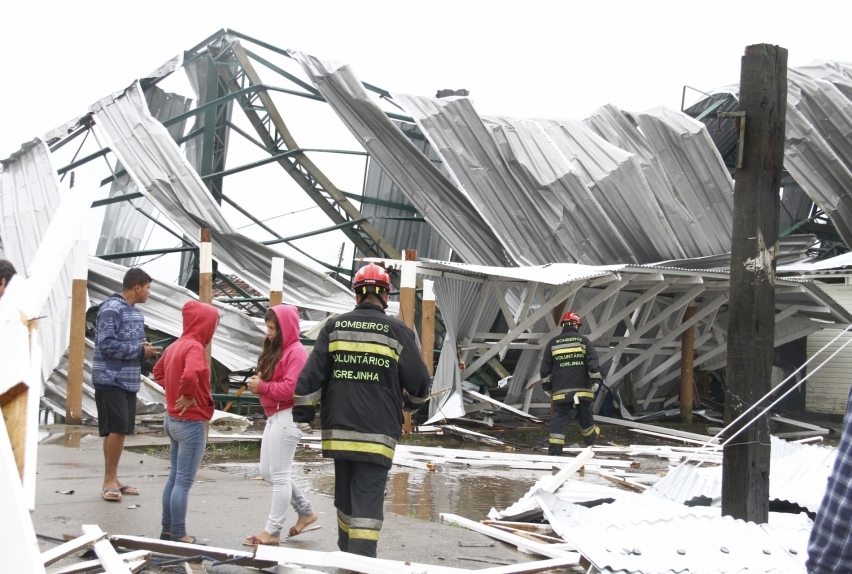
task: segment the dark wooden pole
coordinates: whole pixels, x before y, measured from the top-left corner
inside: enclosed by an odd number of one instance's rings
[[[692,425],[693,395],[694,380],[693,375],[694,351],[694,325],[686,329],[681,336],[681,362],[680,401],[680,408],[681,422]],[[683,318],[683,322],[689,321],[695,315],[695,307],[689,306],[686,310]]]
[[[213,302],[212,235],[210,229],[202,229],[200,237],[199,266],[199,301],[209,304]],[[211,367],[211,373],[213,368],[212,357],[212,341],[205,349],[205,353],[208,363]]]
[[[742,63],[740,90],[740,111],[745,113],[743,153],[736,172],[731,260],[725,421],[730,423],[770,390],[775,321],[774,288],[778,227],[779,193],[783,165],[787,84],[787,51],[777,46],[758,44],[746,48]],[[751,426],[723,449],[722,515],[765,524],[768,519],[770,440],[767,415],[761,415],[755,422],[749,415],[733,431],[745,424]]]

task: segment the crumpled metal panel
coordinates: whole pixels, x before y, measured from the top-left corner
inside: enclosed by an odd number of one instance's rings
[[[670,187],[687,210],[691,218],[693,233],[703,233],[709,243],[689,255],[695,257],[723,253],[730,250],[733,221],[733,181],[704,125],[685,115],[660,106],[646,112],[632,114],[664,168]]]
[[[212,355],[229,370],[236,371],[255,368],[261,350],[265,332],[262,321],[251,318],[231,306],[213,301],[213,305],[219,309],[220,320],[212,342]],[[151,328],[179,338],[182,332],[182,306],[190,300],[198,300],[195,294],[184,288],[155,278],[151,285],[151,293],[147,302],[138,306],[144,316],[146,324]],[[88,283],[89,295],[94,304],[100,304],[115,292],[121,292],[122,279],[128,268],[96,258],[90,258]]]
[[[770,500],[788,501],[808,509],[812,512],[817,512],[824,496],[828,478],[832,470],[837,454],[837,448],[788,442],[773,436],[771,440],[770,471]],[[720,505],[722,488],[722,467],[702,467],[696,468],[685,465],[681,465],[672,471],[663,479],[647,490],[642,495],[659,498],[664,498],[682,503],[689,501],[699,496],[704,496],[713,500]]]
[[[803,573],[807,554],[805,550],[810,531],[808,527],[772,527],[730,518],[687,515],[661,520],[622,522],[606,524],[572,519],[557,520],[559,533],[599,570],[649,574],[693,572],[708,572],[731,573],[740,572]]]
[[[3,239],[5,258],[12,262],[19,274],[26,277],[44,235],[56,210],[60,204],[60,183],[51,159],[49,148],[42,140],[36,139],[22,147],[20,151],[0,163],[2,170],[0,174],[0,235]],[[41,313],[39,334],[42,351],[42,372],[45,380],[59,362],[68,345],[70,327],[71,271],[72,262],[70,256],[64,266]]]
[[[386,219],[372,219],[376,216],[388,216],[395,217],[416,215],[414,212],[374,203],[362,203],[360,210],[392,245],[416,250],[420,259],[451,260],[452,248],[429,222],[416,222]],[[410,206],[408,198],[394,182],[392,177],[374,160],[368,160],[367,171],[364,186],[364,196],[371,198]],[[433,162],[440,160],[425,139],[417,140],[409,138],[412,144]],[[395,121],[394,125],[402,130],[404,123]],[[409,124],[405,130],[416,130],[416,127]]]
[[[776,255],[776,264],[780,273],[782,266],[794,265],[808,259],[807,251],[817,243],[815,235],[792,235],[778,238],[778,249]],[[730,267],[730,251],[721,254],[699,258],[665,261],[656,264],[665,267],[674,267],[683,269],[728,271]]]
[[[506,252],[498,237],[471,203],[455,186],[387,117],[371,99],[348,66],[338,63],[324,63],[312,56],[296,52],[291,55],[297,60],[328,103],[374,160],[394,181],[407,198],[452,247],[461,259],[467,262],[494,265],[503,265],[516,263]]]
[[[485,282],[475,282],[452,278],[442,277],[435,281],[434,289],[446,330],[438,367],[432,389],[432,393],[447,389],[451,390],[438,400],[430,402],[430,418],[436,414],[439,406],[454,392],[462,396],[462,387],[458,347],[463,344],[473,324],[482,298],[487,296],[482,289],[489,289]],[[486,330],[490,327],[499,311],[499,305],[489,297],[477,323],[475,331]]]
[[[419,96],[396,96],[447,163],[460,184],[521,264],[569,261],[596,264],[616,262],[648,263],[674,257],[681,258],[712,255],[729,250],[732,212],[732,181],[702,123],[661,108],[637,115],[653,134],[645,135],[616,110],[605,108],[584,123],[569,120],[519,119],[480,117],[468,98],[433,99]]]
[[[164,127],[149,114],[138,81],[124,91],[103,99],[91,107],[97,122],[107,135],[112,149],[142,192],[163,212],[179,226],[185,235],[198,243],[202,227],[212,230],[213,258],[225,265],[260,292],[268,292],[272,257],[283,257],[280,253],[240,234],[230,225],[198,175],[188,162]],[[293,259],[286,258],[285,271],[284,302],[302,307],[341,313],[352,308],[350,292],[341,284]]]
[[[490,135],[490,131],[476,112],[470,100],[463,98],[434,99],[415,95],[401,95],[396,97],[411,115],[458,180],[461,187],[494,229],[515,261],[523,265],[530,265],[576,260],[564,249],[555,232],[542,213],[543,205],[528,195],[514,177],[502,158],[497,144]]]
[[[146,197],[110,204],[106,206],[101,233],[96,250],[97,255],[126,252],[139,250],[146,230],[151,223],[149,218],[137,210],[141,210],[150,215],[154,213],[155,207]],[[169,93],[156,86],[151,86],[145,92],[145,98],[152,116],[160,122],[165,121],[189,110],[193,101],[176,94]],[[124,175],[112,182],[109,193],[110,198],[121,195],[135,193],[139,191],[130,176]],[[183,134],[186,121],[170,126],[167,130],[174,140],[178,140]],[[138,262],[138,257],[114,260],[117,264],[132,267]],[[116,162],[115,172],[122,170],[121,164]]]
[[[788,70],[785,160],[784,165],[793,177],[830,218],[836,229],[846,243],[852,245],[852,142],[848,139],[852,127],[852,78],[852,66],[838,62],[819,64]]]

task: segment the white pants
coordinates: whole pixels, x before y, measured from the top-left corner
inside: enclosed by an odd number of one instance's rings
[[[303,435],[293,421],[291,408],[274,413],[267,421],[261,445],[260,462],[260,472],[263,479],[272,484],[273,496],[271,509],[265,531],[274,536],[279,536],[283,528],[288,508],[291,504],[300,517],[309,516],[314,513],[312,505],[292,479],[292,465],[297,443]]]

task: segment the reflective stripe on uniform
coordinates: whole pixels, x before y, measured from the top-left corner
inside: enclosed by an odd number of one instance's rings
[[[553,433],[549,435],[549,443],[554,444],[564,444],[565,435],[563,434],[553,434]]]
[[[322,451],[344,451],[379,455],[392,460],[394,455],[394,451],[397,441],[387,435],[335,429],[330,429],[322,431]]]
[[[595,432],[600,433],[599,428],[595,425],[588,429],[581,429],[581,433],[583,437],[589,436]]]
[[[563,400],[567,397],[566,396],[565,394],[556,394],[552,396],[552,401],[558,401]]]
[[[350,527],[348,531],[350,541],[359,539],[361,540],[378,541],[380,532],[377,530],[366,529],[356,528]]]
[[[594,393],[593,393],[589,391],[578,391],[574,394],[579,398],[585,398],[594,399]]]
[[[341,520],[338,516],[337,521],[339,529],[344,531],[345,532],[349,533],[349,525]]]
[[[599,372],[593,373],[594,372],[589,372],[588,375],[590,379],[600,379],[602,378],[600,373]]]
[[[370,518],[364,518],[352,517],[350,523],[350,528],[358,528],[376,530],[381,530],[383,522],[382,520]]]
[[[345,514],[342,510],[336,508],[338,520],[343,522],[348,525],[351,521],[351,517]]]
[[[345,341],[336,341],[329,343],[328,348],[329,352],[342,351],[348,351],[362,353],[369,353],[389,357],[395,360],[399,360],[399,354],[393,349],[383,344]]]
[[[572,346],[567,348],[559,349],[552,349],[552,356],[556,357],[565,354],[574,353],[585,354],[585,349],[578,346]]]
[[[335,331],[329,335],[329,352],[340,351],[366,352],[390,357],[397,361],[404,347],[397,341],[387,336],[375,333],[354,331]]]
[[[315,406],[321,399],[322,389],[304,396],[294,395],[294,404],[297,406]]]
[[[575,341],[555,345],[550,348],[553,350],[558,349],[562,349],[570,347],[579,347],[584,351],[586,347],[584,343],[583,344],[579,338]]]

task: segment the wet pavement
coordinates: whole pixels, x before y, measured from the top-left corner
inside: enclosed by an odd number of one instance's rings
[[[515,548],[470,531],[436,523],[438,512],[450,512],[476,520],[483,519],[492,505],[500,509],[513,503],[546,471],[522,471],[493,469],[429,471],[394,467],[385,500],[385,523],[379,543],[379,557],[473,569],[503,564],[527,562],[537,557],[519,553]],[[138,450],[123,453],[120,466],[120,479],[141,489],[141,496],[125,496],[120,503],[103,501],[100,492],[103,470],[102,443],[92,427],[51,427],[42,429],[38,455],[37,502],[32,518],[37,533],[49,536],[81,535],[81,524],[98,524],[106,533],[158,537],[160,530],[160,495],[168,474],[168,461],[153,454],[163,446],[165,437],[148,434],[129,436],[126,444]],[[271,498],[271,488],[258,478],[256,462],[220,461],[201,467],[191,493],[187,520],[189,533],[217,547],[246,550],[241,544],[245,537],[263,530]],[[322,459],[317,451],[300,452],[294,471],[295,480],[309,493],[323,528],[283,542],[282,547],[329,551],[337,550],[335,512],[331,495],[333,484],[333,465]],[[207,563],[208,572],[225,574],[250,572],[245,568],[233,566],[211,566]],[[55,544],[41,540],[43,552]],[[285,530],[296,520],[292,515],[285,526]],[[227,457],[241,456],[231,449]],[[149,572],[161,571],[150,567]]]

